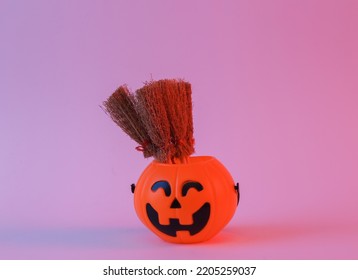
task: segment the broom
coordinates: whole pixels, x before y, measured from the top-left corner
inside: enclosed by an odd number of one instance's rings
[[[165,105],[163,101],[162,94],[159,83],[153,82],[148,82],[141,88],[136,91],[136,100],[137,110],[142,119],[149,137],[155,148],[154,157],[159,161],[165,163],[169,163],[171,159],[170,142],[171,144],[170,133],[170,124],[166,112]]]
[[[165,106],[170,125],[171,141],[171,158],[172,162],[177,162],[186,163],[189,156],[194,152],[192,140],[192,123],[193,125],[191,110],[191,91],[186,89],[191,85],[181,80],[178,81],[174,80],[160,80],[159,83]]]
[[[143,87],[137,90],[134,95],[129,93],[127,86],[121,86],[104,102],[104,106],[114,122],[118,124],[122,129],[126,133],[139,144],[137,150],[142,151],[145,157],[153,156],[158,161],[164,163],[186,163],[189,157],[194,151],[192,110],[191,91],[191,85],[183,80],[163,80],[146,82]]]
[[[153,156],[153,148],[150,144],[149,138],[143,122],[135,109],[135,99],[133,95],[129,91],[126,85],[122,85],[105,101],[103,102],[104,110],[119,127],[132,139],[137,142],[140,146],[136,149],[142,151],[145,158]]]

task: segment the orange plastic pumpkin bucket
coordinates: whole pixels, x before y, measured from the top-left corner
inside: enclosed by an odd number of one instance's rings
[[[210,156],[200,156],[196,157],[189,157],[187,164],[165,164],[154,161],[148,165],[141,175],[134,189],[134,203],[136,212],[141,221],[153,232],[165,241],[177,243],[192,243],[205,241],[213,237],[230,221],[234,214],[239,200],[239,190],[227,169],[216,159]]]

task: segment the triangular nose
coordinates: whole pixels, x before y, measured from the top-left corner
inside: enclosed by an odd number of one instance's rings
[[[181,208],[181,206],[178,200],[175,198],[170,207],[171,208]]]

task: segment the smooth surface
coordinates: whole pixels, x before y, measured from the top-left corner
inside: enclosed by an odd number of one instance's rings
[[[358,78],[358,2],[353,0],[249,1],[21,1],[1,0],[0,8],[0,259],[7,259],[162,259],[358,259]],[[135,214],[130,188],[148,163],[135,149],[137,145],[121,132],[99,106],[120,84],[126,83],[134,90],[151,78],[183,78],[192,83],[194,108],[194,124],[197,155],[213,155],[222,162],[240,184],[242,197],[236,216],[218,237],[205,244],[184,246],[164,243],[143,227]]]
[[[237,208],[238,196],[233,179],[229,172],[216,158],[207,156],[192,157],[188,159],[186,164],[164,164],[153,161],[142,173],[136,185],[134,193],[134,204],[137,215],[146,227],[159,237],[168,242],[179,243],[197,243],[207,241],[220,232],[225,227],[235,214]],[[192,187],[196,184],[196,188]]]

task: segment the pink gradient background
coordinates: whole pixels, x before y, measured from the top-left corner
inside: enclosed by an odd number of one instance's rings
[[[291,1],[284,0],[208,1],[20,1],[0,0],[0,259],[358,259],[358,2],[353,0],[313,0]],[[182,246],[162,242],[141,224],[135,214],[130,186],[149,162],[133,149],[136,145],[103,113],[99,106],[119,85],[126,83],[134,90],[152,78],[183,78],[193,84],[194,120],[197,155],[213,155],[223,162],[241,186],[242,199],[234,218],[222,233],[207,243]]]

